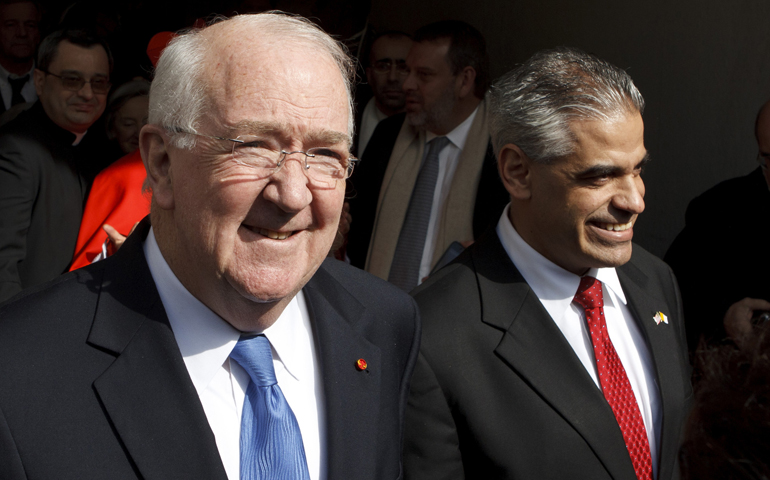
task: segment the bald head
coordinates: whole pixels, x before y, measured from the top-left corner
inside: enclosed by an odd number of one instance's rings
[[[238,98],[230,80],[243,76],[245,70],[237,67],[255,63],[257,50],[268,57],[280,57],[279,53],[291,48],[295,51],[301,50],[328,60],[340,74],[339,78],[346,94],[349,111],[348,134],[352,136],[353,129],[352,102],[352,80],[354,71],[351,60],[341,45],[312,23],[302,18],[276,14],[239,15],[202,29],[175,38],[164,51],[158,63],[150,94],[149,123],[196,132],[206,110],[215,106],[212,102],[215,96],[229,95],[233,98]],[[188,148],[194,145],[195,138],[190,136],[178,136],[175,140],[178,146]],[[315,74],[311,69],[301,73],[309,78]],[[276,78],[280,78],[279,72],[273,72]]]

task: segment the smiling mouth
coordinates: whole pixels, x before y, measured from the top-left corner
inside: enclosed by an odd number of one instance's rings
[[[243,227],[250,231],[271,239],[276,240],[284,240],[288,238],[296,233],[296,231],[282,232],[275,231],[263,228],[250,226],[248,225],[242,224]]]
[[[632,228],[634,222],[632,220],[627,223],[622,224],[614,223],[608,223],[596,222],[595,225],[602,229],[610,231],[624,231]]]

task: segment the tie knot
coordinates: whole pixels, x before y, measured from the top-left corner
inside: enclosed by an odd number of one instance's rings
[[[264,335],[241,337],[229,356],[245,369],[256,386],[271,386],[277,383],[274,370],[271,350],[269,340]]]
[[[603,292],[602,283],[595,278],[590,276],[582,276],[574,301],[579,304],[585,309],[603,308]]]
[[[447,146],[450,141],[446,136],[440,136],[431,140],[428,144],[429,144],[428,155],[437,155]]]

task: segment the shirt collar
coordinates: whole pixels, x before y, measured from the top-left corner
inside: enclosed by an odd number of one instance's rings
[[[182,285],[165,260],[159,248],[152,227],[144,243],[144,252],[154,281],[167,314],[171,327],[194,386],[198,392],[205,390],[218,371],[225,363],[240,337],[241,332],[233,327],[196,298]],[[293,352],[292,336],[297,334],[297,322],[303,320],[297,294],[273,325],[263,332],[287,370],[296,378],[302,377],[302,372],[299,366],[304,356],[313,353]],[[302,305],[304,309],[304,298],[301,298]]]
[[[461,150],[464,148],[469,132],[471,126],[479,109],[478,105],[471,114],[461,123],[451,131],[445,135],[450,141],[454,145]],[[426,144],[435,138],[439,136],[431,132],[426,132]]]
[[[506,252],[527,283],[549,312],[554,311],[566,311],[570,306],[579,285],[581,277],[570,272],[557,265],[542,255],[533,248],[520,236],[511,223],[508,215],[511,204],[507,204],[500,218],[496,231]],[[615,268],[592,268],[585,274],[594,277],[601,281],[622,303],[626,305],[626,299],[620,284]],[[612,295],[605,295],[605,301],[612,301]]]
[[[25,76],[25,75],[29,75],[29,78],[32,79],[34,71],[36,67],[35,63],[33,62],[31,69],[27,72],[21,75],[12,74],[0,64],[0,77],[6,80],[10,77],[17,78],[21,78]]]

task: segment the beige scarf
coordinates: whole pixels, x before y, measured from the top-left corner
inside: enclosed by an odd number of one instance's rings
[[[376,211],[376,216],[365,267],[367,271],[383,279],[388,277],[400,232],[423,158],[426,136],[424,131],[418,132],[405,121],[398,135],[385,173]],[[480,103],[475,119],[471,126],[455,172],[447,198],[441,208],[435,248],[431,264],[434,266],[453,241],[474,241],[472,227],[473,213],[478,186],[489,140],[486,99]]]

